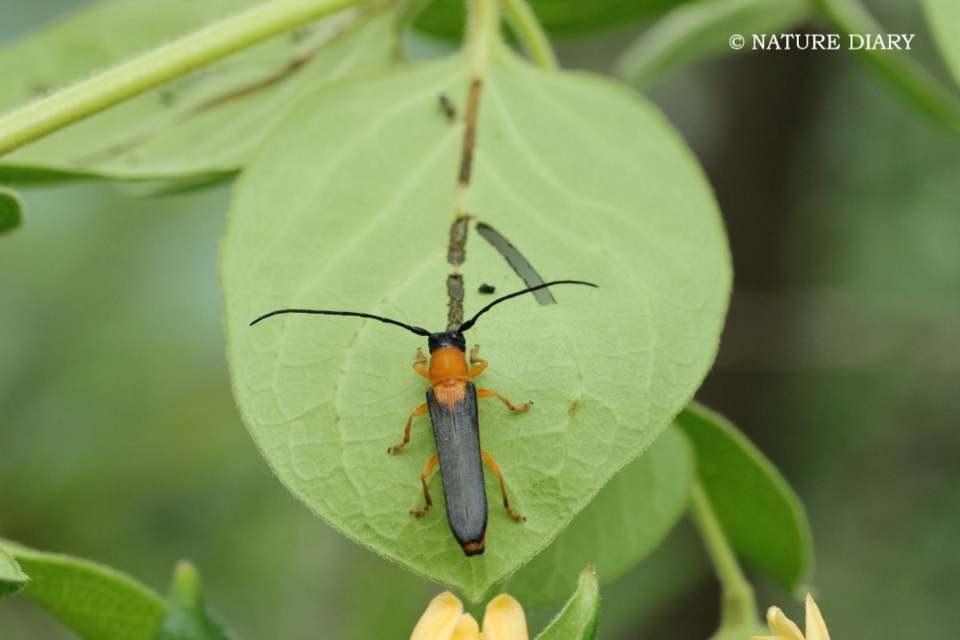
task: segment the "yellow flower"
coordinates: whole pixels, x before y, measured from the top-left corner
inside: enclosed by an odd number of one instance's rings
[[[489,602],[485,611],[482,634],[475,619],[468,613],[464,613],[461,601],[450,592],[444,592],[433,599],[413,630],[410,640],[529,640],[524,611],[517,600],[506,594],[498,595]]]
[[[767,620],[770,630],[776,635],[770,636],[754,636],[752,640],[830,640],[829,633],[821,614],[811,595],[808,594],[805,599],[806,609],[806,637],[802,634],[796,624],[791,621],[778,607],[772,606],[767,610]]]

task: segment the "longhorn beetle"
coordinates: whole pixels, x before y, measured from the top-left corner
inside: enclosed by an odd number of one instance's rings
[[[429,361],[419,347],[413,365],[415,372],[430,382],[425,402],[412,411],[405,424],[402,442],[388,449],[388,453],[397,453],[408,444],[413,420],[430,412],[437,452],[429,458],[421,473],[421,482],[425,503],[425,507],[409,512],[416,517],[423,517],[433,505],[427,479],[439,462],[449,526],[467,556],[483,554],[487,520],[487,505],[481,460],[487,464],[499,483],[504,508],[515,522],[526,519],[511,509],[500,468],[490,454],[480,448],[477,398],[496,398],[514,413],[525,412],[532,402],[516,405],[495,391],[476,387],[471,381],[486,369],[488,363],[479,357],[479,347],[475,346],[470,350],[468,364],[464,333],[473,327],[482,315],[498,304],[518,296],[555,285],[574,284],[598,287],[592,283],[575,280],[558,280],[523,289],[495,299],[456,329],[440,332],[433,332],[392,319],[362,312],[293,308],[276,310],[258,317],[250,325],[280,314],[309,314],[362,317],[398,326],[428,339]]]

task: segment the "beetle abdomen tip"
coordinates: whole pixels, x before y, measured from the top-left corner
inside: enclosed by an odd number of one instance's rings
[[[474,556],[483,554],[485,547],[483,539],[477,541],[463,542],[462,547],[466,556]]]

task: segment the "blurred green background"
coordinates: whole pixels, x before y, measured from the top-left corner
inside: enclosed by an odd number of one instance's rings
[[[717,192],[728,226],[736,270],[735,293],[719,359],[699,397],[738,423],[785,473],[807,504],[816,542],[817,568],[812,586],[835,639],[941,637],[960,623],[960,556],[954,546],[960,539],[960,434],[960,139],[924,120],[841,52],[748,54],[698,65],[672,76],[649,92],[699,155]],[[224,359],[217,254],[229,196],[228,186],[145,200],[120,185],[77,183],[24,191],[28,212],[24,227],[0,241],[0,534],[38,548],[76,554],[123,569],[163,592],[176,559],[190,558],[202,569],[212,605],[243,638],[404,638],[436,588],[348,542],[300,506],[273,478],[239,420],[230,395]],[[707,638],[716,624],[718,592],[695,537],[686,523],[650,560],[605,589],[602,638]],[[626,26],[615,33],[560,43],[563,65],[605,72],[643,26]],[[79,0],[0,0],[0,39],[7,40],[84,3]],[[57,639],[71,637],[22,598],[0,600],[0,639]],[[922,62],[940,72],[915,2],[873,2],[890,31],[917,32]],[[800,613],[790,596],[759,581],[759,601]]]

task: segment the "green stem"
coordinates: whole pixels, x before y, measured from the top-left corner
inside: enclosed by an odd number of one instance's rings
[[[890,51],[879,49],[859,49],[853,51],[904,97],[922,112],[960,135],[960,101],[955,93],[946,87],[911,56],[901,51]],[[859,0],[814,0],[813,5],[834,28],[844,34],[882,34],[886,32]]]
[[[757,619],[755,598],[752,587],[745,577],[708,498],[701,485],[696,481],[691,492],[691,515],[700,533],[721,584],[722,596],[721,628],[737,628],[756,623]]]
[[[90,78],[0,117],[0,155],[164,83],[285,31],[360,2],[362,0],[275,0],[263,3],[120,64]]]
[[[475,78],[485,78],[491,48],[499,41],[499,28],[500,24],[499,9],[499,0],[467,0],[467,32],[465,45],[467,64],[470,75]]]
[[[506,15],[512,30],[520,42],[528,56],[541,67],[547,70],[556,70],[558,65],[554,51],[542,26],[526,0],[502,0]]]

